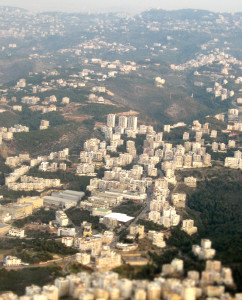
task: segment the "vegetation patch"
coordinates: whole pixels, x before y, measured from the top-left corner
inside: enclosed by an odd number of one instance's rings
[[[43,178],[54,179],[56,178],[61,180],[61,183],[66,184],[64,183],[68,184],[68,188],[74,190],[80,191],[80,190],[84,191],[85,190],[87,185],[89,185],[91,177],[85,176],[78,176],[72,173],[70,173],[60,170],[55,171],[57,172],[43,172],[38,170],[38,167],[33,167],[28,173],[29,176],[31,176]]]
[[[24,295],[25,291],[25,287],[34,284],[40,286],[51,283],[57,277],[62,276],[62,269],[58,266],[54,265],[50,266],[41,268],[31,268],[14,271],[14,270],[9,271],[5,269],[0,269],[0,290],[1,292],[10,290],[15,293],[19,295]]]
[[[152,221],[147,220],[143,219],[140,219],[138,222],[139,224],[144,226],[145,227],[145,231],[148,232],[150,230],[160,231],[165,229],[166,228],[162,225],[157,224]]]
[[[139,203],[135,203],[134,201],[126,201],[128,202],[123,202],[118,206],[112,209],[113,212],[126,214],[130,216],[135,217],[142,211],[143,207],[143,205]]]
[[[68,217],[73,223],[73,224],[77,226],[81,226],[82,222],[85,221],[86,221],[92,224],[93,229],[99,230],[103,231],[102,230],[106,229],[105,225],[99,223],[99,217],[93,216],[92,216],[90,212],[86,210],[82,210],[77,208],[71,208],[65,211]]]
[[[37,222],[41,223],[48,224],[50,221],[55,220],[55,210],[51,209],[47,210],[43,208],[41,208],[41,209],[35,212],[30,216],[26,217],[26,218],[14,221],[13,226],[20,228],[25,227],[23,226],[32,222]]]
[[[196,224],[198,227],[198,233],[200,238],[208,238],[212,240],[213,246],[216,250],[216,258],[222,261],[224,265],[232,267],[232,268],[237,286],[241,291],[242,283],[242,231],[242,221],[241,217],[242,211],[242,201],[241,190],[242,186],[241,179],[241,173],[235,172],[236,174],[233,179],[228,180],[226,176],[210,180],[211,181],[206,180],[200,183],[197,190],[193,194],[188,197],[188,207],[194,211],[195,226]]]

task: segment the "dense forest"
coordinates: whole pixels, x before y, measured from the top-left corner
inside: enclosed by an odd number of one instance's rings
[[[221,260],[224,265],[232,267],[234,278],[238,287],[241,292],[242,286],[242,221],[241,217],[242,213],[242,205],[241,207],[242,195],[241,193],[242,187],[241,175],[236,179],[230,181],[226,178],[221,177],[213,180],[206,180],[199,185],[197,190],[192,195],[188,197],[188,206],[194,213],[195,225],[198,226],[198,233],[200,238],[208,238],[212,240],[213,248],[216,248],[216,259]]]

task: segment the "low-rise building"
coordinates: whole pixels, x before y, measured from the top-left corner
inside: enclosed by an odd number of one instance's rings
[[[169,134],[171,127],[170,125],[169,125],[164,125],[164,132],[168,132]]]
[[[113,232],[111,231],[105,231],[101,236],[102,243],[105,244],[109,245],[110,244],[113,242],[115,236]]]
[[[166,246],[166,242],[164,240],[164,234],[160,232],[153,231],[149,231],[148,233],[148,237],[152,242],[152,244],[160,248],[164,248]]]
[[[108,228],[112,228],[116,227],[119,223],[122,224],[126,224],[133,220],[134,218],[135,217],[131,217],[125,214],[119,213],[113,213],[106,215],[103,219],[102,223],[108,226]]]
[[[14,237],[23,238],[25,237],[25,230],[23,229],[11,228],[8,233],[9,235]]]
[[[144,227],[143,225],[131,225],[130,228],[130,236],[136,237],[138,234],[138,238],[141,239],[145,236]]]
[[[82,163],[78,165],[76,169],[76,174],[80,176],[86,175],[87,176],[91,176],[95,175],[95,164],[91,163]]]
[[[41,120],[40,129],[41,130],[43,130],[48,129],[49,125],[49,121],[47,120]]]
[[[9,204],[1,206],[0,207],[0,211],[3,211],[9,213],[9,216],[10,214],[12,220],[15,219],[19,219],[24,218],[32,214],[33,212],[33,205],[30,203],[24,203],[20,204],[16,203],[9,203]]]
[[[121,255],[111,250],[108,246],[104,246],[102,250],[99,255],[95,257],[95,267],[98,269],[112,269],[117,267],[121,265],[122,263],[121,259]]]
[[[211,130],[211,132],[210,137],[213,138],[217,138],[217,130]]]
[[[227,167],[235,169],[242,169],[242,159],[241,152],[239,151],[235,151],[234,153],[234,157],[226,157],[225,160],[224,166]]]
[[[184,208],[186,204],[186,194],[184,193],[173,193],[171,197],[172,202],[175,207],[180,207]]]
[[[98,208],[94,207],[93,209],[92,207],[92,215],[95,216],[104,217],[104,216],[109,214],[112,213],[112,210],[102,208]]]
[[[56,222],[61,226],[67,226],[69,224],[69,220],[67,216],[64,212],[65,211],[56,211]]]
[[[199,259],[207,260],[208,259],[213,259],[216,253],[215,249],[212,249],[211,246],[212,244],[210,240],[206,239],[202,239],[201,242],[201,246],[197,245],[193,245],[192,247],[192,251],[194,255],[198,256]]]
[[[21,113],[22,109],[22,106],[20,105],[13,105],[13,110],[16,111],[20,111]]]
[[[21,259],[18,258],[14,256],[6,256],[4,259],[3,264],[4,266],[9,267],[14,266],[18,266],[22,264],[22,263]]]
[[[81,226],[82,231],[82,235],[85,239],[85,237],[90,237],[92,234],[92,224],[87,222],[88,221],[83,221],[82,225]]]
[[[45,196],[43,197],[44,201],[44,205],[49,206],[58,207],[69,208],[73,206],[76,206],[80,200],[84,197],[85,193],[83,192],[74,191],[70,190],[64,190],[66,191],[58,192],[52,192],[51,196]]]
[[[194,220],[188,219],[184,220],[183,219],[182,226],[182,230],[189,234],[190,235],[191,235],[197,232],[197,227],[194,226]]]
[[[67,97],[63,97],[62,100],[62,102],[60,103],[65,104],[69,104],[70,103],[70,99]]]
[[[184,184],[188,186],[193,188],[196,187],[197,183],[197,179],[196,178],[191,176],[192,177],[185,177],[184,180]]]
[[[64,236],[75,237],[76,233],[76,229],[75,228],[71,228],[59,227],[58,230],[58,236]]]
[[[184,132],[183,135],[183,140],[189,140],[189,132]]]
[[[182,260],[175,258],[174,258],[170,264],[164,264],[162,267],[162,275],[173,275],[175,273],[183,273],[183,260]]]
[[[82,238],[76,238],[74,241],[74,245],[75,247],[80,249],[81,252],[84,252],[91,251],[95,253],[100,253],[102,245],[102,240],[101,236],[90,236],[92,237]]]
[[[231,148],[235,148],[236,146],[236,141],[234,140],[229,140],[228,143],[228,147]]]
[[[77,262],[83,265],[88,265],[90,263],[91,259],[91,255],[86,253],[78,253],[77,252],[76,257]]]
[[[72,237],[62,237],[62,241],[61,239],[62,244],[63,244],[67,247],[72,247],[74,244],[74,238]]]

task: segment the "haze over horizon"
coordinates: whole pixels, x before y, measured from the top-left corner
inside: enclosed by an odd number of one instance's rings
[[[22,8],[27,9],[31,11],[52,11],[75,12],[114,12],[119,11],[135,13],[148,9],[153,8],[159,8],[167,10],[174,10],[191,8],[194,9],[201,9],[213,11],[218,12],[242,12],[242,1],[238,0],[233,0],[229,1],[225,0],[215,0],[211,1],[207,0],[200,1],[184,0],[172,0],[168,2],[164,0],[148,0],[144,1],[134,0],[130,1],[126,0],[122,0],[122,2],[111,0],[101,0],[103,1],[91,0],[88,1],[84,0],[42,0],[41,3],[36,1],[28,0],[0,0],[0,6],[9,6]]]

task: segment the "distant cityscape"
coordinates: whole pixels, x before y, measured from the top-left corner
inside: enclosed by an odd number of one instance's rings
[[[198,11],[182,12],[173,18],[158,10],[149,11],[135,17],[110,14],[106,19],[101,15],[67,15],[60,13],[33,13],[18,9],[1,7],[0,38],[2,44],[0,51],[1,82],[0,96],[0,300],[17,299],[25,300],[87,299],[186,300],[205,299],[242,300],[239,248],[242,153],[241,148],[242,122],[241,56],[234,38],[242,28],[241,15],[219,14]],[[202,37],[189,54],[194,33]],[[34,274],[45,271],[47,278],[35,279]]]

